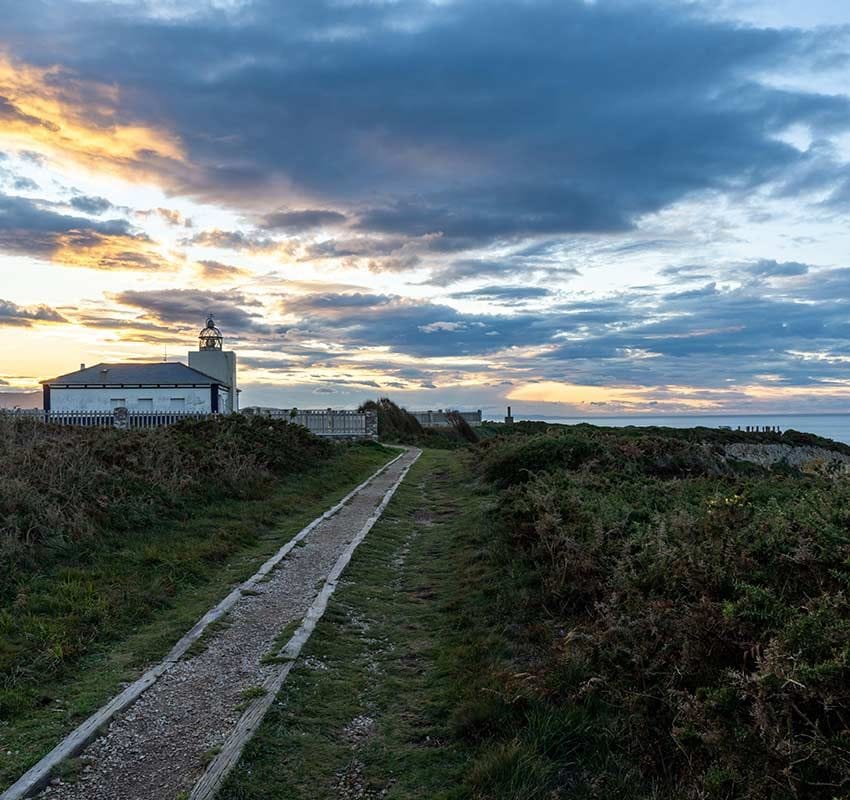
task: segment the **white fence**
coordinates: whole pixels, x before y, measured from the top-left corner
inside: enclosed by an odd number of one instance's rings
[[[377,414],[373,411],[362,411],[323,409],[318,410],[284,409],[252,407],[244,409],[242,413],[262,415],[285,420],[305,427],[317,436],[337,438],[377,439]]]
[[[482,410],[470,411],[460,411],[440,409],[436,411],[429,410],[425,411],[409,411],[423,427],[448,427],[453,424],[448,414],[457,414],[469,424],[474,427],[481,425],[482,421]]]
[[[114,427],[124,429],[141,429],[172,425],[184,419],[198,419],[219,416],[202,412],[163,412],[129,411],[121,408],[111,412],[81,411],[45,411],[27,410],[0,411],[0,413],[14,416],[31,418],[54,424],[90,427]],[[317,436],[332,438],[359,439],[377,439],[377,416],[375,412],[362,412],[329,409],[317,410],[300,410],[257,408],[249,408],[241,412],[249,415],[258,414],[284,420],[305,427]]]
[[[117,409],[111,412],[89,411],[56,411],[26,410],[4,411],[3,413],[37,419],[54,424],[90,427],[113,427],[134,429],[159,427],[174,424],[183,419],[198,419],[214,416],[203,412],[166,412],[124,411]]]

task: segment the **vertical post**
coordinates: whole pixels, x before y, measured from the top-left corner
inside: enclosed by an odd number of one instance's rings
[[[116,429],[123,430],[129,430],[129,410],[125,407],[118,407],[113,410],[113,425]]]

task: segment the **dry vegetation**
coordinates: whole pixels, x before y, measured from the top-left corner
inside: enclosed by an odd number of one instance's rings
[[[332,447],[301,428],[283,421],[234,415],[215,420],[187,421],[171,427],[125,432],[109,429],[46,425],[36,420],[0,415],[0,461],[4,468],[4,478],[0,483],[0,568],[6,575],[40,566],[61,552],[84,540],[144,526],[211,499],[256,497],[275,478],[290,474],[331,455]]]
[[[451,427],[437,428],[427,428],[422,426],[416,418],[404,408],[399,406],[388,398],[381,398],[376,401],[367,401],[360,406],[359,411],[376,411],[378,418],[378,430],[381,441],[393,442],[440,449],[453,448],[479,441],[476,432],[459,413],[451,411],[445,412]]]
[[[295,519],[318,502],[322,511],[328,494],[357,481],[387,458],[378,446],[337,447],[288,422],[238,416],[186,422],[171,427],[137,431],[47,425],[39,421],[0,415],[0,458],[4,466],[0,496],[0,725],[15,725],[65,693],[54,683],[73,677],[82,659],[108,648],[210,585],[213,598],[247,565],[230,564],[237,554],[256,554],[275,545],[275,535],[265,542],[269,527],[283,519]]]
[[[727,460],[718,445],[688,432],[626,432],[582,427],[488,439],[475,458],[484,479],[499,490],[492,521],[497,536],[485,545],[500,573],[488,603],[510,619],[493,620],[512,655],[494,660],[458,715],[460,731],[484,747],[472,775],[476,796],[491,798],[553,797],[766,800],[846,797],[850,786],[850,489],[846,478],[807,474],[783,466],[772,471]]]

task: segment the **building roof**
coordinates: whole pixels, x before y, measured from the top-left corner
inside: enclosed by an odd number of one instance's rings
[[[102,363],[41,382],[50,386],[84,386],[144,385],[146,386],[184,384],[208,386],[223,383],[219,380],[179,362],[152,362],[150,363],[128,363],[110,364]]]

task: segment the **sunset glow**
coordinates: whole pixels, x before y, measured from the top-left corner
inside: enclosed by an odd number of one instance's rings
[[[523,414],[570,415],[845,411],[850,357],[850,225],[850,102],[845,29],[817,5],[779,28],[767,2],[507,3],[494,14],[481,2],[301,4],[80,2],[10,5],[0,42],[0,321],[4,342],[0,394],[37,391],[39,380],[97,361],[184,359],[210,311],[237,354],[244,404],[353,407],[368,398],[386,394],[412,408],[472,407],[500,417],[508,403]]]

